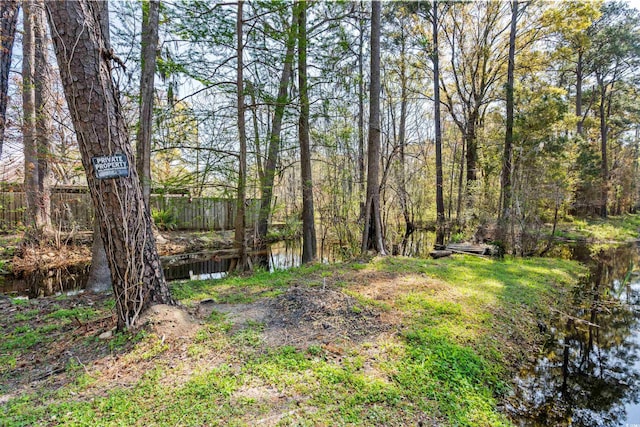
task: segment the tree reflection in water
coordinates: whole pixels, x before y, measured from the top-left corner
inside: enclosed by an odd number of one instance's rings
[[[524,370],[518,376],[509,408],[517,425],[525,426],[617,426],[629,423],[640,423],[640,410],[638,405],[640,393],[640,277],[634,272],[639,260],[639,252],[636,244],[601,251],[589,257],[589,247],[577,246],[571,249],[572,258],[590,263],[592,273],[571,295],[573,303],[571,313],[556,313],[543,353],[534,366]]]

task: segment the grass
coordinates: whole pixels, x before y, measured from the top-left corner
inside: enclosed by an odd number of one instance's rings
[[[5,426],[46,425],[163,426],[184,425],[233,426],[262,424],[271,425],[416,425],[422,421],[427,425],[456,426],[512,426],[507,416],[498,410],[500,399],[508,393],[514,363],[536,349],[543,337],[536,334],[536,320],[556,304],[586,270],[575,262],[552,259],[518,259],[492,260],[476,257],[456,256],[437,260],[389,257],[377,258],[368,263],[317,265],[273,273],[261,272],[249,277],[236,276],[214,281],[186,282],[173,285],[172,293],[187,305],[206,298],[225,303],[250,303],[285,292],[291,286],[336,286],[358,300],[352,311],[355,316],[366,309],[376,309],[395,324],[394,333],[375,335],[362,342],[312,343],[305,347],[269,347],[265,342],[266,324],[255,322],[237,325],[225,315],[214,311],[188,343],[169,343],[152,334],[139,336],[133,349],[121,357],[125,363],[117,369],[140,369],[142,373],[124,386],[102,371],[106,368],[73,369],[74,381],[55,390],[23,393],[0,405],[0,418]],[[45,336],[16,327],[2,341],[4,362],[9,364],[17,351],[36,344]],[[47,317],[57,323],[76,316],[94,317],[90,310],[72,313],[58,308]],[[126,336],[117,334],[112,340],[120,345]],[[24,311],[26,317],[38,314]]]
[[[575,219],[572,221],[560,224],[556,233],[557,236],[571,240],[587,240],[604,243],[609,242],[623,242],[637,239],[640,228],[640,215],[627,214],[616,216],[611,216],[606,219],[597,218],[589,219]]]
[[[317,277],[325,267],[321,264],[317,264],[288,270],[281,270],[273,273],[261,270],[249,276],[235,275],[216,280],[194,281],[184,281],[171,284],[171,294],[184,304],[189,305],[196,301],[211,299],[217,303],[250,303],[260,298],[277,296],[281,291],[297,281],[303,281],[307,284],[312,285],[322,284],[322,279]]]

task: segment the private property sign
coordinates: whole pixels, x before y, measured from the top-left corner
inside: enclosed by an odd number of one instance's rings
[[[92,157],[91,160],[94,168],[96,179],[103,179],[121,177],[127,177],[129,174],[129,166],[127,158],[124,154],[114,154],[116,155],[106,156]]]

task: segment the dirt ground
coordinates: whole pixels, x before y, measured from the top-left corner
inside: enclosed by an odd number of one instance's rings
[[[78,379],[78,369],[98,378],[98,386],[92,388],[96,394],[103,394],[111,387],[133,385],[158,362],[181,367],[174,372],[186,379],[189,374],[225,356],[214,351],[198,360],[188,356],[189,346],[214,311],[223,315],[232,326],[227,333],[232,335],[245,328],[258,324],[262,326],[261,345],[264,349],[288,345],[300,348],[316,345],[339,358],[349,347],[363,341],[397,333],[398,325],[393,314],[363,305],[331,282],[324,286],[295,285],[276,297],[260,299],[250,304],[217,304],[207,299],[189,308],[158,305],[149,309],[142,318],[140,329],[129,332],[128,339],[115,332],[116,319],[110,296],[102,294],[82,293],[74,296],[41,298],[19,302],[0,296],[0,327],[9,337],[12,331],[45,331],[41,341],[28,350],[19,349],[0,352],[0,355],[14,354],[15,359],[0,366],[0,404],[22,393],[40,391],[52,391]],[[158,345],[162,347],[161,355],[148,357]],[[88,310],[93,314],[89,320],[81,315]],[[62,320],[58,313],[66,314]]]

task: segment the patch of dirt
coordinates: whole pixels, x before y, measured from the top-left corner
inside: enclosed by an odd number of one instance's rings
[[[389,330],[394,326],[393,317],[381,310],[361,304],[355,298],[344,293],[341,289],[332,286],[320,287],[294,286],[275,298],[259,300],[251,304],[216,304],[208,300],[202,301],[196,311],[198,317],[206,318],[214,311],[228,315],[227,319],[233,324],[232,333],[244,327],[251,322],[264,324],[263,336],[265,345],[269,347],[288,345],[300,348],[305,348],[311,345],[325,345],[348,341],[352,343],[359,343]]]
[[[74,377],[73,368],[90,365],[96,360],[110,353],[108,342],[97,338],[101,334],[115,327],[116,321],[114,313],[104,305],[109,296],[98,294],[83,294],[63,299],[49,298],[39,298],[17,304],[6,298],[0,298],[0,328],[4,345],[0,349],[0,353],[3,363],[0,367],[0,403],[25,389],[33,390],[40,387],[57,388],[67,383]],[[80,313],[84,311],[95,311],[93,317],[89,321]],[[71,313],[62,317],[64,312]]]
[[[406,295],[411,292],[416,292],[439,293],[449,288],[435,279],[422,275],[415,274],[411,275],[408,274],[398,277],[388,274],[382,275],[369,275],[368,280],[360,281],[361,284],[351,288],[361,295],[372,300],[383,302],[394,305],[397,297],[400,295]]]
[[[264,300],[258,300],[257,302],[249,304],[221,304],[215,303],[211,300],[205,300],[200,303],[195,312],[197,318],[205,319],[215,312],[221,313],[227,315],[227,320],[234,325],[231,331],[232,333],[246,326],[249,322],[264,323],[270,314],[267,302]]]
[[[291,345],[297,347],[304,347],[315,344],[326,345],[339,342],[348,341],[355,343],[362,342],[368,338],[389,330],[391,326],[382,320],[382,316],[379,310],[359,303],[354,297],[347,295],[340,290],[327,287],[304,287],[300,286],[291,288],[283,294],[268,302],[269,313],[265,327],[265,340],[268,346]]]
[[[179,307],[161,304],[153,306],[146,311],[140,319],[140,324],[145,326],[159,337],[164,337],[163,339],[173,340],[180,339],[188,339],[192,337],[197,330],[199,326],[196,320],[189,315],[185,310]]]

